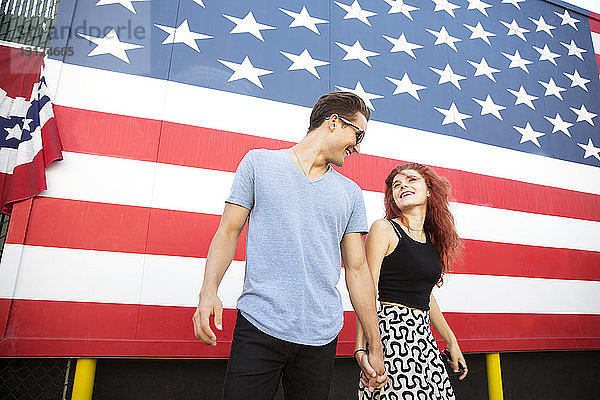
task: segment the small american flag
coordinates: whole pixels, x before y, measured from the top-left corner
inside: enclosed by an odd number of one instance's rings
[[[17,47],[0,44],[0,63],[2,71],[0,75],[0,210],[5,213],[10,213],[14,202],[30,198],[36,195],[46,188],[45,168],[53,161],[62,159],[60,142],[56,128],[52,107],[43,73],[43,55],[29,49],[23,50]]]

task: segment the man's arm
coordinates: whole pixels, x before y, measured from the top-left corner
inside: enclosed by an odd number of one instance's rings
[[[362,236],[360,233],[349,233],[344,235],[341,244],[341,250],[345,271],[346,283],[352,304],[356,312],[359,321],[366,336],[369,346],[368,364],[374,369],[377,376],[386,376],[386,373],[383,360],[383,352],[380,335],[378,327],[378,319],[376,310],[375,289],[371,273],[367,264]]]
[[[223,306],[217,295],[217,289],[234,256],[238,237],[245,224],[249,214],[249,210],[236,204],[226,203],[218,229],[213,238],[207,256],[203,284],[199,296],[199,302],[193,317],[194,333],[196,337],[206,344],[216,346],[216,336],[209,324],[209,317],[214,315],[214,323],[217,330],[222,330],[222,318]]]
[[[376,293],[380,275],[381,266],[383,259],[390,249],[391,244],[388,239],[389,236],[396,238],[395,232],[390,232],[392,229],[389,223],[385,219],[381,219],[373,223],[371,227],[365,243],[365,250],[367,262],[374,283]],[[365,349],[367,340],[364,333],[361,323],[357,319],[357,325],[355,349]],[[365,370],[364,363],[367,362],[366,356],[362,351],[354,355],[362,369]],[[361,379],[365,387],[372,387],[373,381],[369,382],[367,375],[362,374]],[[378,382],[375,388],[382,387],[385,383]]]

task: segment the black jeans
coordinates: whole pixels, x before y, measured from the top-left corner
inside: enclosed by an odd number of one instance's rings
[[[297,344],[278,339],[266,334],[258,329],[243,317],[239,310],[238,312],[224,385],[224,400],[270,400],[274,397],[281,377],[286,400],[323,400],[328,398],[333,371],[334,360],[336,350],[337,338],[328,344],[321,346],[312,346]]]

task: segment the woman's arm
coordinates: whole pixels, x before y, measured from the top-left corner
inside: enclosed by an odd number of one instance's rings
[[[445,341],[449,350],[452,361],[452,367],[454,372],[459,372],[459,361],[465,368],[464,372],[460,375],[459,379],[462,380],[467,375],[468,371],[466,362],[458,344],[458,342],[453,332],[444,317],[432,293],[430,296],[430,321]]]
[[[389,224],[384,218],[375,222],[371,227],[365,244],[367,262],[374,283],[375,289],[374,296],[377,297],[377,288],[382,260],[388,252],[390,244],[390,232],[391,228]],[[357,324],[355,350],[363,349],[367,349],[367,342],[366,337],[359,319],[357,317]],[[355,357],[363,372],[369,359],[364,351],[359,351],[355,353]],[[377,387],[382,386],[386,381],[377,383]],[[363,379],[363,384],[368,387],[367,381]]]

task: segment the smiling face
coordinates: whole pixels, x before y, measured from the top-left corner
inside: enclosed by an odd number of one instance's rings
[[[392,182],[392,191],[394,200],[398,208],[402,211],[418,206],[426,206],[429,193],[425,180],[421,174],[415,170],[407,169],[398,173],[394,178]]]
[[[329,127],[331,131],[330,152],[330,156],[328,161],[339,167],[343,166],[345,160],[353,153],[359,153],[359,145],[356,144],[358,130],[354,127],[345,123],[338,118],[333,118],[329,123]],[[355,117],[349,120],[352,123],[361,129],[366,131],[367,123],[367,119],[363,114],[357,113]]]

